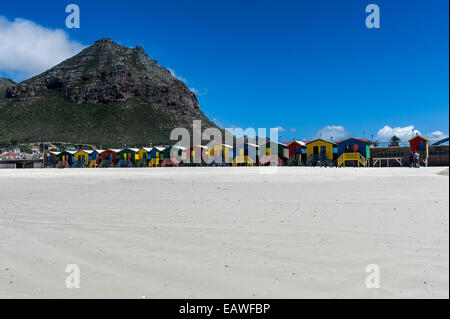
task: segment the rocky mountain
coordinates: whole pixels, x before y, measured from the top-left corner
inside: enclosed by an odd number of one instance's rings
[[[109,39],[101,39],[71,58],[39,75],[17,84],[9,80],[0,79],[0,143],[49,141],[62,142],[87,143],[111,147],[144,145],[170,142],[169,136],[172,129],[176,127],[192,128],[192,120],[197,119],[201,120],[204,127],[216,127],[202,112],[195,94],[190,91],[183,82],[174,77],[168,70],[160,66],[146,54],[141,47],[129,48],[120,45]]]
[[[2,89],[6,90],[7,88],[12,86],[16,84],[15,82],[9,79],[5,78],[0,78],[0,90]]]

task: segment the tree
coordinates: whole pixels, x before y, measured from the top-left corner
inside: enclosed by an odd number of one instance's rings
[[[391,137],[389,146],[399,146],[400,138],[395,135]]]

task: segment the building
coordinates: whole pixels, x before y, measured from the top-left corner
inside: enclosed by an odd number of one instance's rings
[[[370,158],[370,148],[373,143],[369,140],[358,138],[350,138],[343,140],[336,142],[337,146],[337,166],[345,166],[349,165],[356,166],[368,166]]]
[[[89,164],[91,159],[90,157],[93,151],[91,150],[78,150],[74,155],[74,160],[72,166],[73,167],[87,167]]]
[[[160,164],[162,167],[171,166],[179,166],[181,162],[185,160],[187,157],[186,158],[186,153],[187,149],[184,147],[176,145],[175,145],[168,147],[163,150],[162,154],[160,154],[160,160],[161,160]]]
[[[160,165],[162,155],[165,149],[164,147],[153,147],[150,152],[149,154],[150,162],[147,164],[151,167],[156,167]]]
[[[289,151],[287,163],[288,166],[298,166],[303,165],[306,163],[307,153],[306,143],[301,141],[298,141],[294,140],[294,141],[286,143],[287,146]]]
[[[57,163],[57,157],[60,153],[60,152],[48,150],[44,154],[44,167],[55,167]]]
[[[135,148],[127,148],[120,150],[117,154],[117,159],[118,161],[117,166],[123,167],[127,167],[136,163],[136,160],[139,160],[139,149]]]
[[[428,162],[428,166],[449,166],[449,145],[430,145],[429,148],[429,153],[427,161]]]
[[[234,154],[232,165],[235,166],[252,166],[256,165],[259,161],[259,146],[252,143],[246,142],[236,146],[233,150],[233,156]]]
[[[281,166],[285,165],[289,157],[289,148],[286,144],[270,141],[266,143],[259,146],[259,153],[258,164],[261,166],[271,165],[274,166]]]
[[[144,159],[145,160],[149,160],[150,153],[152,149],[153,148],[146,147],[141,147],[137,153],[139,157],[140,160]]]
[[[211,146],[208,150],[207,152],[208,158],[207,160],[208,164],[218,164],[222,165],[231,164],[233,160],[233,148],[231,145],[223,144],[216,144],[218,145]]]
[[[101,162],[107,162],[107,161],[112,163],[112,166],[115,166],[117,163],[117,155],[120,150],[118,149],[106,149],[106,150],[99,152]],[[109,166],[111,166],[110,164]]]
[[[420,155],[420,161],[425,165],[423,166],[428,166],[429,147],[428,149],[428,147],[429,141],[423,137],[417,134],[417,135],[409,140],[410,146],[410,153],[414,153],[418,152]]]
[[[314,166],[318,164],[323,165],[331,165],[337,158],[337,144],[332,142],[321,139],[317,139],[307,143],[306,146],[307,150],[307,154],[306,165],[310,166]]]
[[[197,166],[205,164],[207,156],[208,156],[208,149],[206,146],[200,145],[195,145],[190,147],[187,151],[187,153],[186,164],[190,166]]]
[[[75,151],[68,151],[66,150],[59,153],[56,158],[58,164],[59,163],[60,163],[59,166],[61,166],[68,167],[72,165],[75,160]]]

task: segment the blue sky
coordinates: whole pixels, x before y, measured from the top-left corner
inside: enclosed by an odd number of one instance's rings
[[[322,137],[331,134],[383,139],[396,132],[406,139],[412,128],[427,136],[434,132],[441,137],[447,135],[449,128],[449,83],[448,1],[357,0],[276,1],[232,0],[186,1],[125,1],[87,0],[55,1],[41,0],[37,1],[6,1],[0,8],[0,16],[12,23],[17,18],[26,19],[47,29],[59,29],[68,34],[69,39],[83,45],[89,45],[99,38],[108,37],[126,46],[141,45],[149,55],[187,81],[187,85],[199,92],[198,97],[202,109],[208,117],[226,127],[282,127],[285,131],[279,132],[283,140],[316,138],[322,128]],[[65,6],[70,3],[78,4],[81,11],[81,29],[65,29]],[[365,27],[365,6],[373,2],[380,7],[381,29],[369,29]],[[0,74],[22,81],[27,75],[23,71],[7,69],[0,53]]]

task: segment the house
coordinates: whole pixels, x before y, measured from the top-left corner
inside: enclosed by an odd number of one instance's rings
[[[186,164],[189,165],[200,165],[204,164],[208,155],[207,153],[208,149],[208,147],[201,145],[194,145],[189,148],[187,152],[187,157]]]
[[[352,165],[363,166],[367,166],[368,162],[370,158],[370,147],[372,144],[372,142],[368,140],[359,138],[346,138],[348,139],[338,141],[336,142],[338,150],[337,153],[337,165],[340,166]]]
[[[123,161],[121,160],[130,161],[133,165],[136,161],[136,159],[139,159],[139,154],[138,156],[139,149],[135,148],[124,148],[117,153],[117,157],[118,161]]]
[[[149,155],[150,162],[147,164],[151,167],[156,167],[160,165],[161,159],[163,152],[166,149],[163,147],[153,147],[150,151],[148,155]]]
[[[428,166],[429,146],[428,148],[429,141],[423,137],[417,134],[417,135],[409,140],[410,146],[410,153],[413,153],[418,152],[420,155],[420,159],[422,163],[426,166]]]
[[[14,151],[12,152],[6,152],[1,154],[0,156],[0,160],[12,160],[19,159],[21,154],[19,150],[19,152]]]
[[[31,151],[33,154],[38,153],[40,153],[40,149],[39,146],[35,145],[34,145],[32,146],[31,147]]]
[[[240,145],[235,147],[233,150],[233,156],[234,154],[232,165],[235,166],[253,166],[257,164],[258,162],[259,156],[258,151],[259,153],[259,146],[255,144],[247,142],[245,142]]]
[[[66,150],[59,153],[56,158],[57,162],[63,162],[67,163],[67,167],[73,164],[74,160],[75,160],[74,156],[76,152],[74,151],[68,151]]]
[[[91,155],[93,151],[94,150],[78,150],[74,155],[74,160],[72,166],[73,167],[87,167],[89,164],[91,159]]]
[[[107,149],[100,152],[99,153],[101,162],[111,162],[113,165],[114,167],[117,163],[117,155],[120,150],[118,149]],[[109,165],[107,166],[112,166],[110,165]]]
[[[261,166],[271,165],[272,166],[281,166],[285,165],[289,156],[289,148],[286,144],[270,141],[266,143],[259,146],[259,159],[258,164]]]
[[[137,153],[138,155],[140,160],[144,159],[145,160],[149,160],[150,153],[152,149],[153,148],[147,147],[141,147]]]
[[[44,154],[44,167],[55,167],[57,163],[57,157],[60,153],[60,152],[48,150]]]
[[[307,152],[307,156],[306,165],[311,166],[315,166],[316,164],[327,165],[332,165],[333,161],[336,160],[337,148],[337,144],[332,142],[321,139],[317,139],[306,144]]]
[[[135,148],[125,148],[117,152],[117,162],[116,166],[119,167],[133,167],[135,164],[138,159],[139,161],[139,149]]]
[[[174,145],[169,147],[168,147],[163,150],[162,154],[160,154],[161,158],[160,157],[161,161],[160,163],[161,167],[174,166],[178,167],[182,161],[186,159],[186,153],[187,149],[182,146]]]
[[[218,144],[210,147],[207,152],[208,157],[207,162],[209,164],[218,164],[220,165],[231,164],[233,159],[233,148],[231,145],[225,144]]]
[[[289,151],[287,165],[290,166],[297,166],[304,165],[306,162],[307,156],[307,152],[306,143],[302,141],[297,141],[295,140],[293,141],[285,144],[288,146]]]
[[[98,150],[94,149],[96,150],[92,150],[89,159],[89,167],[96,167],[100,164],[101,160],[101,156],[100,154],[105,150]]]

